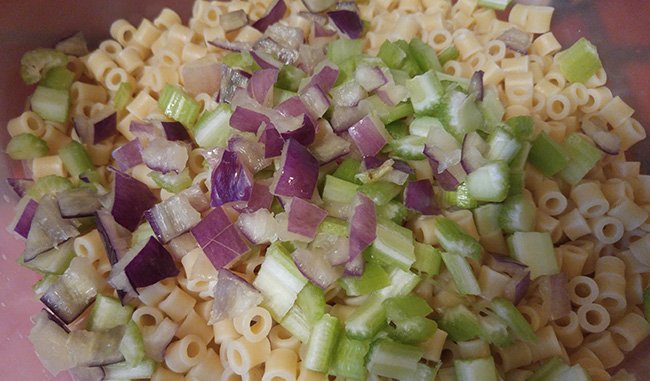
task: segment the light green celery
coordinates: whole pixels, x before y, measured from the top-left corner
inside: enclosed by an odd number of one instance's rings
[[[145,357],[144,341],[139,328],[134,320],[129,320],[126,325],[126,329],[123,337],[120,343],[119,350],[123,355],[127,363],[135,364],[141,362]]]
[[[423,275],[431,276],[439,274],[440,268],[442,261],[440,251],[431,245],[418,242],[415,242],[415,261],[412,266],[412,269],[416,271],[418,274]]]
[[[434,381],[436,377],[438,370],[442,364],[440,363],[433,367],[427,365],[422,363],[418,363],[415,371],[410,375],[406,378],[403,379],[403,381]]]
[[[298,295],[295,303],[303,310],[308,321],[312,324],[314,324],[320,320],[325,313],[325,295],[322,289],[309,282],[305,286]]]
[[[519,116],[515,116],[508,119],[503,127],[512,135],[516,138],[520,140],[528,140],[532,139],[534,131],[534,121],[532,117],[527,115],[521,115]]]
[[[458,225],[453,221],[445,217],[437,217],[434,222],[435,228],[435,235],[442,248],[448,252],[479,260],[481,252],[481,246],[474,238],[467,233]]]
[[[407,136],[401,138],[392,140],[389,144],[391,150],[390,155],[394,157],[406,160],[423,160],[427,157],[423,154],[426,137],[416,136]]]
[[[354,183],[346,181],[331,175],[327,175],[325,179],[325,183],[322,194],[323,200],[327,202],[333,202],[347,204],[351,204],[356,194],[359,186]]]
[[[145,358],[141,362],[133,364],[125,361],[118,363],[103,366],[102,368],[104,371],[106,380],[139,379],[146,379],[151,378],[158,364],[153,360],[149,358]]]
[[[598,162],[604,155],[602,151],[596,147],[584,137],[576,133],[572,133],[567,137],[562,145],[569,159],[567,165],[558,174],[563,180],[572,185],[577,184]]]
[[[381,264],[396,266],[404,270],[409,270],[412,264],[415,262],[414,241],[410,230],[388,221],[377,223],[376,232],[376,238],[369,251],[370,258],[374,261],[378,261]]]
[[[466,258],[460,255],[453,253],[442,252],[441,254],[443,262],[450,273],[459,292],[464,295],[480,295],[481,291],[477,280]]]
[[[442,124],[439,119],[433,117],[427,116],[422,116],[413,119],[409,126],[409,134],[425,138],[429,136],[429,131],[433,128],[437,128],[442,129],[444,128]]]
[[[217,108],[211,111],[205,111],[191,129],[192,134],[197,144],[203,148],[209,148],[217,146],[221,147],[225,147],[230,137],[234,132],[229,123],[232,112],[229,104],[223,103],[217,106]]]
[[[410,377],[417,369],[418,363],[424,352],[420,347],[398,343],[388,339],[382,338],[374,342],[367,357],[367,367],[370,373],[390,378],[403,379]]]
[[[438,54],[438,58],[441,65],[443,65],[448,61],[457,59],[459,56],[459,51],[453,44],[446,48]]]
[[[559,357],[552,357],[535,370],[534,374],[528,377],[526,381],[548,381],[555,380],[555,377],[570,367]]]
[[[389,68],[394,69],[400,69],[404,63],[408,55],[396,44],[386,39],[381,46],[377,55]]]
[[[332,175],[333,176],[342,180],[353,183],[360,184],[360,183],[356,178],[357,173],[358,175],[361,164],[361,161],[351,158],[346,158],[337,168]]]
[[[425,300],[418,296],[412,295],[401,296],[393,297],[386,299],[383,303],[386,313],[387,319],[393,322],[396,322],[408,319],[414,317],[424,317],[434,311],[432,309]]]
[[[69,240],[64,243],[59,245],[58,246],[38,255],[38,256],[27,262],[24,262],[22,254],[17,261],[20,265],[43,274],[54,274],[58,275],[62,274],[68,267],[73,258],[76,256],[73,245],[73,240]]]
[[[409,48],[411,55],[416,62],[420,68],[423,73],[429,70],[442,71],[442,67],[436,54],[435,50],[429,45],[425,43],[419,38],[413,38],[409,44]]]
[[[57,282],[60,277],[59,275],[51,274],[47,274],[41,279],[35,283],[32,287],[33,293],[34,291],[35,296],[40,297],[47,292],[50,287]]]
[[[529,198],[521,194],[508,197],[503,203],[499,215],[499,225],[504,232],[509,233],[513,233],[517,231],[533,231],[535,226],[536,207],[533,201]]]
[[[76,141],[72,140],[67,145],[60,149],[58,153],[66,169],[73,178],[78,178],[82,174],[88,176],[93,182],[99,180],[94,166],[83,145]]]
[[[346,292],[347,296],[356,296],[365,295],[389,285],[390,284],[390,280],[385,270],[379,265],[372,262],[367,262],[363,274],[360,276],[346,276],[339,278],[338,283]]]
[[[473,339],[481,334],[481,327],[477,316],[469,310],[466,306],[460,304],[443,311],[442,317],[438,322],[440,328],[448,333],[450,339],[457,342],[460,341],[467,341]]]
[[[328,373],[335,376],[343,378],[364,381],[367,377],[367,370],[365,366],[365,357],[371,347],[368,341],[357,340],[341,335],[330,367]]]
[[[465,134],[478,129],[484,125],[483,115],[473,97],[468,97],[464,92],[454,89],[446,93],[442,101],[442,107],[440,111],[437,115],[440,119],[447,130],[451,134],[460,142],[463,138]]]
[[[509,183],[508,196],[522,195],[525,188],[525,175],[524,171],[516,171],[512,170],[509,175]]]
[[[557,54],[557,63],[560,71],[569,82],[577,82],[584,83],[596,73],[602,66],[596,47],[589,41],[583,37],[576,42],[569,48]]]
[[[510,345],[515,341],[515,337],[508,329],[508,327],[504,321],[496,315],[489,311],[482,311],[486,315],[481,317],[479,321],[480,327],[480,338],[488,343],[493,344],[498,347],[505,347]]]
[[[491,356],[487,357],[474,359],[454,360],[454,365],[457,381],[473,381],[477,380],[486,381],[498,381],[498,376],[494,360]]]
[[[388,328],[389,336],[402,343],[415,344],[422,342],[430,338],[437,329],[437,325],[435,321],[421,316],[416,316],[395,322],[394,323],[394,329],[392,326]]]
[[[30,100],[32,110],[42,118],[51,121],[61,123],[65,123],[68,119],[70,104],[70,98],[69,91],[67,90],[54,89],[42,86],[38,86],[35,90]]]
[[[328,216],[321,222],[318,228],[318,233],[330,234],[342,237],[348,237],[348,225],[346,221],[334,217]]]
[[[443,83],[443,85],[455,84],[459,86],[463,91],[467,91],[469,84],[469,79],[462,77],[448,74],[444,72],[437,72],[438,77]]]
[[[258,64],[254,60],[252,56],[249,52],[245,50],[241,52],[231,52],[225,55],[222,60],[223,64],[233,68],[239,68],[250,72],[259,70],[260,68]]]
[[[552,381],[590,381],[592,380],[589,374],[579,363],[570,367],[559,374]]]
[[[159,97],[158,104],[164,115],[181,123],[187,128],[192,127],[196,121],[201,111],[201,104],[179,87],[167,83],[162,90]]]
[[[409,211],[402,202],[396,200],[392,200],[386,204],[381,206],[376,207],[376,212],[378,220],[379,219],[389,220],[399,225],[403,225],[408,215]]]
[[[170,172],[166,174],[156,171],[152,171],[148,174],[158,186],[167,191],[173,193],[177,193],[187,188],[192,185],[192,179],[189,172],[189,168],[185,168],[184,170],[179,173]]]
[[[385,205],[402,192],[402,186],[396,184],[391,182],[381,180],[361,185],[358,190],[363,193],[367,196],[378,206]]]
[[[420,277],[409,271],[402,270],[396,267],[391,270],[388,275],[390,281],[389,285],[376,291],[375,293],[382,301],[388,298],[407,295],[415,288],[420,281]]]
[[[295,66],[291,65],[283,65],[278,74],[278,78],[275,86],[289,91],[296,92],[299,90],[299,85],[302,79],[303,79],[307,76],[306,73]]]
[[[348,337],[360,340],[369,339],[373,337],[387,324],[385,310],[382,303],[384,298],[372,293],[367,299],[350,314],[345,322],[345,333]]]
[[[59,66],[65,66],[68,62],[68,58],[65,53],[54,49],[39,48],[34,50],[29,51],[24,54],[21,59],[21,63],[20,72],[22,80],[29,85],[34,84],[42,79],[43,75],[48,72],[51,68]]]
[[[497,128],[490,136],[487,142],[489,146],[489,149],[486,155],[486,159],[492,161],[504,161],[509,162],[514,158],[521,148],[521,143],[512,135],[504,129]]]
[[[413,107],[410,102],[402,102],[392,107],[388,107],[385,113],[380,117],[381,121],[385,124],[389,124],[402,119],[413,115],[414,111]]]
[[[64,66],[57,66],[48,70],[45,75],[39,83],[40,86],[61,90],[69,90],[74,80],[75,75],[69,70]]]
[[[644,315],[647,321],[650,323],[650,287],[649,287],[644,290],[643,295],[643,309]]]
[[[477,104],[482,111],[484,118],[484,123],[482,130],[488,133],[490,133],[496,129],[500,125],[505,112],[505,110],[499,98],[498,93],[493,87],[488,87],[484,89],[484,93],[483,100]]]
[[[133,98],[132,95],[132,85],[128,82],[122,82],[118,88],[113,99],[113,105],[116,111],[123,111]]]
[[[337,39],[329,43],[327,47],[327,58],[334,64],[338,65],[351,58],[353,58],[361,55],[363,51],[363,41],[358,39]]]
[[[386,125],[385,126],[386,130],[390,135],[394,139],[400,139],[405,137],[409,135],[408,129],[409,129],[408,125],[405,120],[398,120]]]
[[[453,206],[464,209],[472,209],[478,207],[478,201],[473,197],[469,193],[467,186],[468,185],[464,182],[459,185],[455,191],[450,191],[442,190],[442,200],[444,205],[451,207]]]
[[[138,226],[131,236],[130,246],[132,247],[154,236],[153,230],[150,224],[146,221]]]
[[[308,342],[314,324],[308,321],[305,311],[301,307],[296,304],[294,304],[280,322],[280,325],[302,342]]]
[[[130,321],[133,310],[133,306],[128,305],[122,305],[121,301],[113,297],[97,294],[97,296],[91,310],[90,314],[86,323],[86,328],[91,331],[105,330],[126,324]]]
[[[528,161],[528,157],[532,146],[531,142],[526,141],[521,142],[521,147],[514,157],[511,160],[509,164],[511,171],[523,172]]]
[[[27,192],[27,196],[28,196],[38,201],[41,197],[47,194],[55,194],[65,190],[70,189],[74,186],[68,178],[55,175],[49,175],[44,177],[39,178],[34,184]]]
[[[478,0],[478,5],[484,7],[490,8],[498,10],[505,10],[509,4],[510,4],[511,0]]]
[[[529,267],[531,279],[535,279],[540,276],[545,275],[551,275],[559,272],[559,267],[555,255],[552,239],[548,232],[516,232],[507,238],[510,256]]]
[[[273,90],[273,107],[275,107],[288,99],[293,97],[297,95],[297,93],[295,92],[274,87]]]
[[[478,232],[480,236],[487,235],[492,233],[501,231],[499,223],[499,217],[501,208],[501,204],[491,203],[487,204],[484,204],[478,207],[473,210],[474,219]]]
[[[434,71],[430,70],[423,74],[406,81],[405,84],[410,96],[414,111],[418,115],[430,114],[434,113],[442,101],[444,96],[445,89]]]
[[[267,249],[264,261],[253,284],[262,294],[264,298],[264,304],[272,314],[276,320],[281,320],[293,305],[299,293],[309,281],[301,273],[289,255],[289,251],[279,242],[275,242]]]
[[[466,178],[466,182],[469,195],[478,201],[491,202],[501,202],[507,197],[509,188],[509,178],[510,170],[506,162],[500,161],[495,162],[490,162],[470,173]]]
[[[354,74],[357,67],[358,56],[353,56],[344,60],[338,64],[339,73],[336,81],[335,86],[340,85],[349,80],[354,79]],[[306,81],[304,79],[303,83]]]
[[[49,151],[47,143],[42,139],[30,133],[24,133],[13,136],[7,145],[5,151],[13,160],[28,160],[47,155]]]
[[[528,322],[510,300],[502,297],[495,297],[490,303],[490,309],[505,322],[515,335],[521,340],[529,342],[533,342],[537,340],[537,336]]]
[[[542,130],[532,142],[531,150],[528,156],[528,161],[544,175],[550,177],[556,174],[566,167],[569,161],[569,158],[563,147],[552,139]]]
[[[314,327],[311,333],[310,338],[307,344],[307,348],[305,356],[303,360],[303,365],[308,369],[319,372],[327,372],[334,355],[337,345],[341,329],[339,319],[326,313]]]
[[[403,63],[400,69],[408,73],[409,77],[421,74],[426,71],[421,69],[418,63],[413,55],[408,42],[400,39],[393,42],[400,48],[400,49],[406,53],[406,58]]]

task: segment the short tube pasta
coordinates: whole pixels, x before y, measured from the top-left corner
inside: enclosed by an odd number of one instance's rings
[[[575,311],[571,311],[567,316],[554,320],[551,324],[559,341],[567,348],[576,348],[581,344],[584,339],[578,317]]]
[[[603,331],[610,325],[610,316],[607,310],[599,304],[590,303],[582,305],[578,308],[577,313],[578,323],[583,330],[590,333],[598,333]]]
[[[570,194],[571,200],[576,203],[578,209],[585,218],[592,218],[601,216],[606,213],[610,205],[607,199],[596,182],[584,182],[573,187]]]
[[[296,380],[297,376],[298,357],[295,351],[284,348],[279,348],[271,351],[268,359],[265,364],[265,370],[261,381],[291,381]]]
[[[595,280],[586,276],[580,275],[569,280],[568,285],[568,291],[571,302],[576,305],[583,305],[591,303],[595,301],[599,294],[599,287]]]
[[[604,368],[607,369],[617,365],[621,363],[624,357],[622,352],[616,344],[612,336],[611,332],[607,331],[602,331],[604,332],[587,335],[584,342],[584,347],[585,347],[593,352],[601,362]]]
[[[272,350],[283,348],[288,349],[293,351],[297,351],[301,344],[300,340],[294,336],[281,325],[278,324],[272,327],[269,333],[268,337]]]
[[[233,324],[236,330],[248,341],[255,343],[267,338],[272,326],[272,319],[270,313],[265,309],[261,307],[253,307],[233,319]]]
[[[170,344],[165,351],[165,365],[171,370],[178,373],[184,373],[186,372],[198,364],[206,353],[206,344],[197,335],[187,335],[181,339]]]
[[[242,337],[238,339],[228,342],[227,347],[227,355],[228,363],[235,373],[242,375],[258,365],[264,363],[268,358],[271,352],[269,339],[265,338],[258,342],[253,343]]]
[[[650,334],[650,326],[644,317],[632,312],[630,312],[616,322],[611,326],[608,329],[611,334],[614,341],[620,349],[626,352],[632,351],[636,346]]]

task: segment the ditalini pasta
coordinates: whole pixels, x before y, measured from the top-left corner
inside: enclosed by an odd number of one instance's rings
[[[30,338],[45,367],[53,373],[72,368],[102,372],[106,379],[294,381],[327,380],[549,380],[548,374],[577,381],[613,379],[609,371],[650,334],[647,314],[650,309],[650,177],[641,173],[641,163],[626,159],[625,151],[647,136],[627,102],[610,91],[596,48],[585,38],[563,47],[552,30],[554,7],[514,4],[505,19],[497,11],[509,7],[509,0],[386,0],[354,2],[291,0],[195,1],[188,23],[167,7],[152,19],[113,21],[106,39],[90,52],[78,35],[65,42],[81,48],[38,49],[24,54],[21,74],[26,83],[38,85],[24,112],[8,122],[8,156],[25,164],[26,178],[9,180],[21,198],[11,229],[28,241],[19,262],[44,276],[33,288],[47,309],[36,316]],[[53,354],[49,346],[62,341],[70,351]]]

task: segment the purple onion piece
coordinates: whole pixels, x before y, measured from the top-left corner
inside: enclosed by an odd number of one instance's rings
[[[110,264],[113,265],[117,263],[120,259],[124,257],[130,246],[131,236],[131,232],[130,232],[116,222],[111,213],[106,210],[100,210],[95,213],[96,221],[96,226],[105,248]]]
[[[245,137],[241,135],[233,135],[228,142],[228,150],[237,153],[239,159],[246,168],[255,173],[256,173],[269,166],[271,162],[265,158],[265,149],[262,143],[259,142],[250,138]]]
[[[181,70],[181,75],[183,83],[183,88],[192,95],[197,95],[201,93],[214,94],[219,91],[220,87],[222,71],[221,68],[221,64],[212,58],[205,57],[183,64]]]
[[[32,220],[23,254],[23,258],[25,262],[31,261],[39,255],[80,234],[77,229],[71,221],[63,218],[60,214],[57,202],[54,196],[50,195],[45,195],[40,200]]]
[[[311,78],[305,89],[311,86],[316,85],[320,87],[323,92],[328,93],[334,85],[339,75],[339,69],[331,64],[326,64],[319,69]]]
[[[483,166],[487,161],[484,155],[487,151],[488,147],[486,143],[480,135],[474,131],[473,131],[466,134],[463,139],[461,155],[461,164],[463,168],[468,174]]]
[[[311,86],[303,90],[300,97],[305,105],[309,111],[309,116],[314,119],[321,118],[329,108],[331,103],[328,97],[319,86]]]
[[[287,9],[286,5],[283,0],[275,0],[269,7],[265,15],[253,23],[252,26],[262,32],[265,32],[268,27],[282,19]]]
[[[93,117],[94,136],[93,140],[93,144],[97,144],[115,135],[117,131],[116,127],[117,119],[117,113],[113,111],[108,115],[98,120]]]
[[[571,311],[571,304],[568,293],[568,278],[565,272],[551,275],[544,276],[539,285],[543,301],[549,312],[551,320],[559,319],[568,315]]]
[[[404,193],[404,203],[407,208],[417,211],[424,215],[433,215],[439,213],[439,209],[436,204],[431,182],[427,179],[423,179],[421,180],[409,182],[405,188]]]
[[[330,8],[336,4],[336,0],[302,0],[302,2],[309,11],[314,14],[322,12]]]
[[[279,72],[277,68],[268,68],[254,72],[248,83],[248,89],[249,95],[259,103],[259,104],[264,105],[269,103],[271,99],[273,86],[277,80]]]
[[[124,270],[131,284],[134,288],[145,287],[158,282],[166,278],[178,275],[179,271],[170,253],[154,238],[151,236],[147,242],[138,253],[126,266]]]
[[[387,142],[386,133],[383,123],[374,117],[370,116],[366,116],[348,129],[351,138],[363,156],[374,156],[378,154]]]
[[[398,159],[394,159],[393,168],[396,170],[406,173],[410,175],[415,173],[415,170],[406,162]]]
[[[216,98],[217,102],[225,102],[230,103],[235,94],[239,89],[246,88],[249,80],[250,74],[241,70],[231,68],[226,65],[221,65],[221,80],[219,93]]]
[[[132,121],[129,127],[129,131],[134,135],[139,138],[147,139],[148,140],[163,136],[162,135],[161,131],[156,128],[153,124],[148,123],[144,123],[136,121]]]
[[[456,190],[458,186],[462,182],[459,178],[447,169],[441,172],[437,171],[439,166],[438,161],[431,157],[432,156],[427,155],[429,163],[432,168],[433,175],[436,180],[444,190],[451,191]],[[426,148],[425,150],[425,156],[427,153]]]
[[[331,11],[327,13],[328,16],[332,22],[339,30],[343,34],[352,39],[355,39],[360,37],[363,30],[363,25],[359,16],[356,12],[348,10],[343,9],[341,10]]]
[[[363,102],[358,106],[354,107],[350,107],[334,106],[331,119],[330,120],[333,130],[339,133],[343,132],[347,130],[353,125],[358,122],[368,114],[367,110],[362,107]]]
[[[148,186],[130,176],[119,171],[114,171],[113,201],[111,209],[111,213],[115,219],[115,221],[126,228],[130,231],[134,231],[140,223],[144,212],[152,207],[156,204],[157,199]]]
[[[180,173],[186,166],[189,156],[187,144],[180,142],[174,142],[159,138],[154,138],[142,151],[142,158],[147,167],[153,170],[158,171],[164,174],[171,172]]]
[[[305,114],[302,119],[303,119],[303,123],[298,129],[281,133],[282,138],[286,140],[292,139],[295,140],[304,146],[308,146],[314,142],[315,136],[315,127],[310,117]]]
[[[314,32],[314,37],[318,38],[319,37],[330,37],[335,35],[336,34],[336,30],[331,29],[326,26],[326,22],[321,24],[322,23],[314,22],[313,24]]]
[[[359,64],[355,72],[355,79],[364,90],[371,92],[379,88],[388,83],[388,78],[384,74],[382,70],[378,67],[372,67],[366,64]],[[391,101],[387,102],[388,104],[393,103]]]
[[[39,204],[33,199],[29,199],[25,205],[15,226],[14,231],[21,236],[26,239],[28,237],[29,231],[31,227],[33,219]]]
[[[333,133],[332,128],[326,120],[321,120],[316,131],[316,137],[314,141],[310,146],[310,150],[316,159],[321,163],[329,163],[349,153],[350,149],[351,143],[345,139]]]
[[[300,96],[294,96],[285,100],[276,106],[274,109],[284,116],[299,116],[310,113],[309,109]]]
[[[250,109],[239,106],[236,106],[234,111],[231,116],[230,121],[230,126],[240,131],[257,133],[261,125],[264,124],[269,125],[270,121],[269,117],[263,114]]]
[[[278,223],[270,211],[266,209],[258,209],[257,211],[249,213],[241,213],[238,218],[236,224],[241,233],[252,243],[256,245],[269,243],[278,239],[280,228]]]
[[[352,261],[376,239],[376,227],[377,223],[375,205],[368,197],[361,193],[357,193],[352,204],[352,210],[349,225],[349,262]]]
[[[225,151],[219,164],[212,169],[211,182],[212,188],[210,205],[214,207],[235,201],[247,201],[250,199],[253,181],[253,177],[249,170],[242,164],[235,152],[229,151]]]
[[[334,104],[338,106],[349,107],[353,107],[358,105],[361,100],[367,97],[365,90],[355,81],[348,81],[330,90],[330,95]]]
[[[365,261],[362,255],[358,255],[345,264],[345,269],[344,274],[348,276],[362,276],[365,268]]]
[[[263,69],[278,69],[282,67],[282,63],[274,58],[269,54],[262,51],[251,50],[251,55],[255,62]]]
[[[249,250],[248,244],[243,238],[240,231],[230,220],[221,207],[216,207],[204,217],[202,221],[194,227],[191,231],[197,242],[216,269],[220,269],[231,265],[244,254]]]
[[[526,271],[526,272],[518,274],[513,277],[512,284],[514,285],[513,302],[516,306],[526,295],[530,286],[531,282],[530,276],[530,272]]]
[[[386,157],[370,156],[365,156],[362,161],[362,171],[366,171],[378,168],[382,166],[382,165],[387,159]]]
[[[264,34],[281,45],[288,47],[295,50],[300,48],[300,46],[304,44],[304,40],[305,38],[303,29],[294,27],[287,26],[280,23],[276,23],[269,26]]]
[[[527,272],[527,267],[523,264],[509,257],[498,255],[491,255],[487,257],[487,263],[489,267],[496,271],[512,275],[519,273]]]
[[[270,193],[269,186],[265,184],[259,182],[255,182],[252,189],[251,196],[246,207],[243,211],[250,212],[254,212],[261,209],[270,209],[273,201],[273,195]]]
[[[468,88],[468,95],[474,95],[477,101],[482,101],[484,94],[484,86],[483,82],[484,72],[481,70],[479,70],[474,72],[470,80]]]
[[[317,182],[319,170],[319,166],[318,162],[308,150],[297,141],[293,139],[289,139],[284,145],[281,157],[280,166],[275,175],[272,187],[272,193],[278,196],[295,197],[310,199],[313,195]]]
[[[258,290],[243,279],[230,271],[225,269],[219,269],[217,273],[217,282],[214,288],[214,297],[209,324],[213,324],[224,319],[231,319],[258,305],[262,302],[263,298],[261,294]]]
[[[282,149],[284,144],[284,140],[280,134],[271,123],[264,127],[264,129],[260,137],[260,142],[264,144],[265,148],[264,158],[271,158],[276,157],[281,155]]]
[[[531,36],[527,33],[520,30],[516,28],[510,28],[501,34],[497,39],[503,41],[507,48],[522,54],[526,55],[531,44]]]
[[[220,39],[216,39],[211,41],[208,41],[208,43],[216,47],[226,50],[233,51],[237,52],[248,51],[252,50],[252,44],[247,42],[235,41],[231,41]]]
[[[188,231],[201,221],[201,214],[194,209],[187,197],[180,193],[169,198],[157,204],[152,208],[146,211],[144,215],[159,241],[164,244],[168,242],[172,239]]]
[[[7,178],[7,182],[14,192],[15,192],[17,196],[22,198],[26,193],[29,188],[34,184],[34,181],[30,179],[16,178]]]
[[[286,208],[288,216],[288,231],[294,233],[302,235],[311,239],[312,240],[315,238],[318,228],[321,223],[327,216],[327,211],[326,211],[310,202],[300,198],[294,197]]]
[[[192,140],[187,130],[180,122],[176,122],[162,121],[161,124],[165,133],[166,138],[170,141],[182,141],[191,142]]]
[[[336,281],[342,274],[341,268],[336,268],[330,264],[325,254],[320,251],[298,248],[291,254],[294,262],[302,274],[314,284],[324,290]]]
[[[142,146],[139,139],[137,138],[121,146],[116,149],[112,152],[112,156],[121,171],[125,171],[138,165],[143,162],[142,157]]]

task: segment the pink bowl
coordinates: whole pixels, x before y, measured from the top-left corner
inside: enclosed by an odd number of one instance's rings
[[[136,26],[143,17],[154,18],[163,7],[172,7],[187,21],[193,4],[193,0],[153,0],[141,1],[119,0],[108,1],[38,0],[4,2],[0,18],[0,66],[6,68],[0,72],[0,125],[5,125],[8,120],[20,114],[32,89],[22,83],[19,76],[19,60],[23,53],[34,48],[52,46],[59,40],[78,31],[83,31],[94,49],[101,40],[111,37],[108,32],[112,21],[124,17]],[[526,3],[549,4],[556,7],[552,31],[565,47],[583,35],[598,45],[600,55],[609,76],[609,85],[615,95],[619,95],[636,110],[635,116],[646,128],[650,125],[650,3],[646,0],[623,0],[619,1],[601,0],[586,1],[576,0],[527,0]],[[0,336],[4,342],[0,346],[0,380],[70,380],[66,373],[54,378],[40,365],[27,338],[31,324],[29,318],[41,308],[40,302],[34,299],[31,288],[38,278],[34,273],[16,264],[24,243],[18,240],[4,229],[0,229],[0,323]],[[646,340],[626,361],[622,366],[635,372],[641,381],[650,375],[650,365],[645,360],[650,352],[650,341]],[[0,183],[0,225],[6,226],[13,216],[13,207],[18,199],[3,179]],[[650,173],[650,141],[645,141],[631,149],[632,157],[642,162],[643,173]],[[0,157],[0,179],[21,173],[21,169],[2,153]],[[0,136],[3,146],[8,140],[7,130],[1,129]]]

